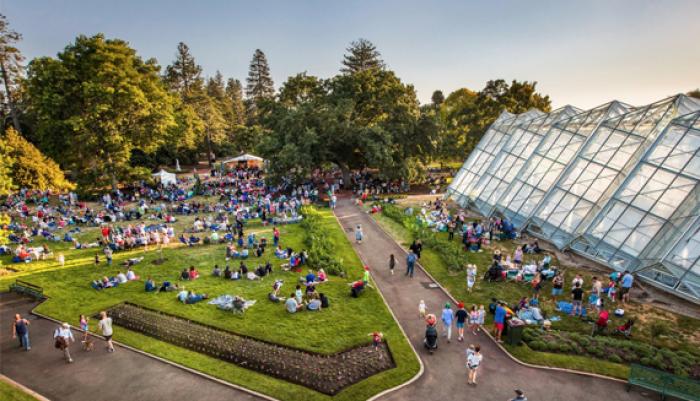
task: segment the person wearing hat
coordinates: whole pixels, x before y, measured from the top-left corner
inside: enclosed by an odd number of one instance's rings
[[[369,266],[365,265],[364,268],[363,278],[362,280],[365,286],[369,283],[370,275],[369,270]]]
[[[519,389],[515,389],[516,397],[510,400],[513,401],[527,401],[527,399],[525,396],[523,391]]]
[[[448,343],[451,341],[451,333],[453,318],[453,311],[451,310],[451,306],[448,301],[443,309],[441,318],[445,329],[444,335],[447,339]]]
[[[73,361],[69,352],[70,343],[75,342],[71,329],[69,324],[64,322],[61,326],[56,329],[54,333],[55,347],[63,352],[67,363],[72,363]]]

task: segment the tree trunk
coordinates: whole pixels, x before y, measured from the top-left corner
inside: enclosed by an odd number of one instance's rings
[[[116,174],[116,171],[111,155],[108,155],[107,157],[109,168],[109,172],[111,179],[112,192],[116,192],[118,189],[118,182]]]
[[[207,127],[207,132],[206,136],[207,140],[207,159],[210,172],[213,168],[212,157],[211,136],[210,131]]]
[[[20,125],[17,113],[9,83],[8,76],[4,63],[5,62],[0,62],[0,70],[3,79],[7,97],[7,101],[10,108],[10,113],[13,123],[15,130],[19,133],[21,133]]]

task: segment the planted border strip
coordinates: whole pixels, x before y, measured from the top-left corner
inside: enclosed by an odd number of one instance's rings
[[[335,395],[343,389],[373,375],[395,367],[395,363],[386,343],[382,343],[378,351],[374,351],[372,345],[361,346],[330,355],[325,355],[297,349],[250,338],[158,311],[153,310],[129,303],[123,303],[110,309],[109,313],[115,324],[151,337],[194,351],[201,353],[253,370],[330,395]]]

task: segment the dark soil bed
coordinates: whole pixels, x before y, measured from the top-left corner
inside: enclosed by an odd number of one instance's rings
[[[307,387],[325,394],[334,395],[344,388],[385,370],[396,367],[391,354],[384,342],[376,352],[371,344],[351,349],[332,355],[324,355],[270,343],[239,335],[157,311],[145,308],[125,302],[110,309],[109,313],[115,324],[126,328],[187,349],[206,354],[213,357],[284,380]]]

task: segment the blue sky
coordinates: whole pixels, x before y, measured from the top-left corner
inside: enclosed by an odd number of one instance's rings
[[[344,50],[352,40],[363,37],[373,41],[382,53],[385,61],[404,81],[415,85],[421,102],[428,102],[433,90],[440,89],[447,93],[462,86],[479,90],[488,79],[500,78],[539,81],[538,89],[552,97],[555,107],[567,104],[588,108],[616,98],[639,106],[669,95],[700,87],[700,1],[693,0],[489,1],[283,1],[235,1],[123,0],[119,1],[47,0],[0,0],[0,12],[7,15],[13,28],[25,36],[20,48],[28,58],[47,55],[54,56],[80,33],[90,35],[100,32],[129,41],[143,58],[154,57],[164,66],[172,62],[178,41],[187,43],[207,76],[219,69],[224,75],[244,80],[253,51],[260,47],[267,55],[277,87],[289,76],[303,71],[326,78],[337,73]]]

